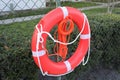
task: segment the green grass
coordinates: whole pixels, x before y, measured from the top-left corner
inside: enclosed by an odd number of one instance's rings
[[[120,7],[116,8],[113,10],[113,13],[119,14],[120,16]]]
[[[92,6],[96,6],[97,4],[96,3],[88,2],[76,2],[66,1],[62,2],[61,0],[61,6],[69,6],[77,8],[87,7]],[[56,7],[56,6],[55,2],[50,2],[52,3],[48,3],[46,4],[50,7]]]
[[[88,15],[93,15],[91,14],[95,15],[97,14],[106,13],[107,12],[107,8],[96,8],[96,9],[84,10],[82,11]]]
[[[90,1],[97,2],[102,2],[107,3],[109,1],[107,0],[92,0]]]
[[[88,15],[95,15],[103,13],[107,13],[107,8],[95,8],[97,9],[84,10],[82,11]],[[118,14],[119,16],[120,12],[120,8],[114,8],[112,12],[114,14]]]
[[[96,3],[86,2],[64,2],[60,4],[63,6],[69,6],[77,8],[87,7],[92,6],[96,6],[97,4]]]

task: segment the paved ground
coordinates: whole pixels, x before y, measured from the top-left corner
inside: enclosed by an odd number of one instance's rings
[[[15,22],[20,22],[27,21],[40,18],[44,16],[45,15],[36,15],[34,16],[21,17],[15,18],[10,19],[0,20],[0,24],[9,24]],[[88,10],[92,9],[97,8],[107,7],[107,4],[105,3],[97,3],[101,5],[89,7],[80,8],[77,10]],[[119,4],[120,2],[120,1],[116,2],[113,4]],[[113,3],[109,4],[112,5],[112,4]]]
[[[118,71],[112,69],[100,68],[96,68],[98,69],[93,69],[83,74],[76,79],[79,80],[120,80],[120,73],[118,73]]]

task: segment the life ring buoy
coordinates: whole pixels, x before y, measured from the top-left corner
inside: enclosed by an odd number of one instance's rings
[[[33,58],[37,66],[43,70],[41,71],[45,74],[53,76],[58,76],[66,74],[74,70],[74,68],[76,68],[82,61],[86,54],[90,43],[89,44],[90,40],[90,29],[88,21],[86,17],[83,13],[76,9],[71,7],[61,7],[57,8],[51,11],[43,17],[40,21],[37,26],[40,31],[41,26],[39,25],[43,25],[42,26],[43,31],[50,32],[53,27],[54,26],[64,19],[65,17],[69,15],[74,22],[78,27],[79,31],[81,31],[83,26],[84,26],[84,30],[82,32],[80,36],[80,38],[77,49],[76,50],[72,56],[67,60],[62,62],[54,62],[51,60],[49,58],[42,46],[43,44],[45,47],[46,43],[47,37],[49,35],[45,34],[41,34],[42,38],[44,41],[40,40],[44,43],[42,44],[37,44],[39,38],[38,37],[38,33],[37,29],[35,29],[32,37],[31,47],[33,56]],[[38,46],[38,50],[37,48],[36,46]]]

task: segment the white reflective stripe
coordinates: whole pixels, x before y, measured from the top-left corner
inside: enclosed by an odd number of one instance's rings
[[[46,54],[46,51],[44,50],[43,50],[36,52],[32,51],[32,53],[33,57],[37,57],[42,56]]]
[[[80,37],[82,39],[88,39],[92,36],[89,34],[81,34]]]
[[[67,70],[67,71],[71,71],[71,65],[69,61],[65,61],[64,63],[65,63]]]
[[[66,7],[60,7],[63,12],[64,16],[65,19],[67,15],[68,17],[68,11]]]

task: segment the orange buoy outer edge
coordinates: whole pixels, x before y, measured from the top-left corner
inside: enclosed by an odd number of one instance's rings
[[[87,18],[84,14],[85,13],[83,13],[76,9],[71,7],[61,7],[54,9],[47,14],[41,19],[37,25],[38,29],[40,29],[41,27],[40,25],[42,25],[42,28],[43,31],[50,32],[53,27],[65,18],[65,17],[70,16],[73,21],[78,27],[79,31],[81,31],[84,25],[84,30],[82,32],[80,36],[80,38],[77,49],[76,50],[72,56],[67,60],[62,62],[54,62],[51,60],[49,58],[46,52],[42,46],[43,44],[45,47],[46,43],[47,37],[49,35],[45,34],[42,34],[43,40],[44,40],[42,45],[40,42],[39,44],[37,43],[38,41],[38,32],[36,28],[35,28],[32,38],[31,47],[32,51],[32,55],[34,60],[36,64],[41,70],[41,73],[42,71],[43,75],[54,76],[59,76],[67,74],[75,69],[83,60],[86,54],[89,47],[90,41],[90,28]],[[38,45],[38,49],[37,48]]]

